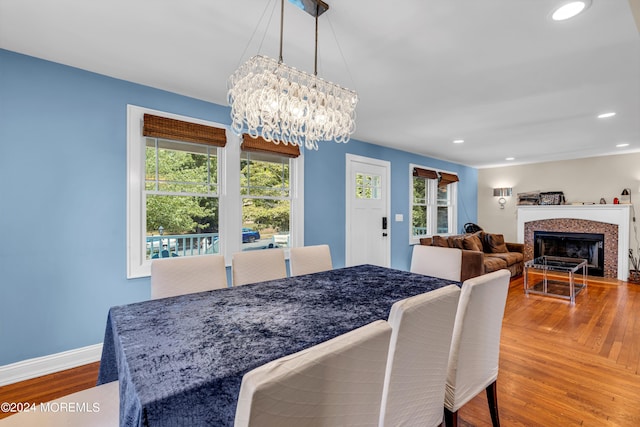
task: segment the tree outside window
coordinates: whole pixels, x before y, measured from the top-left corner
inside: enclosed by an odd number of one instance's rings
[[[145,184],[147,248],[147,259],[166,256],[185,256],[206,253],[217,253],[218,213],[218,176],[217,147],[151,138],[146,138],[145,161]]]
[[[262,249],[276,247],[288,247],[290,243],[290,232],[291,210],[290,159],[276,154],[251,152],[241,152],[240,177],[242,204],[243,250]],[[250,242],[245,236],[252,231],[259,233],[259,242]]]

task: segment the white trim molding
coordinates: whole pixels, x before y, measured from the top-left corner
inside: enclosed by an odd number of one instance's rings
[[[45,375],[80,366],[98,361],[101,359],[103,343],[101,343],[80,348],[54,354],[25,360],[2,366],[0,366],[0,387]]]

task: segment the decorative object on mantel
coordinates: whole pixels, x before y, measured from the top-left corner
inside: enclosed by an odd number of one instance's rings
[[[539,191],[533,191],[531,192],[517,193],[518,201],[518,205],[539,205],[540,193]]]
[[[629,188],[625,188],[622,192],[619,200],[620,204],[631,204],[631,191]]]
[[[551,192],[540,192],[540,205],[560,205],[565,204],[565,199],[564,195],[562,191],[555,191]]]
[[[262,136],[266,141],[303,146],[307,149],[318,150],[318,141],[335,141],[341,143],[347,143],[355,130],[355,109],[358,99],[356,92],[327,81],[317,76],[318,16],[329,9],[328,5],[321,0],[309,0],[294,2],[315,18],[315,67],[313,75],[307,73],[286,65],[283,61],[282,48],[283,30],[284,0],[281,1],[280,40],[279,60],[259,55],[253,57],[235,71],[228,79],[228,98],[231,109],[232,129],[238,136],[245,132],[254,138]]]
[[[562,191],[552,191],[548,192],[532,191],[534,192],[517,193],[518,199],[518,205],[564,205],[566,202],[564,194]]]
[[[604,198],[600,198],[600,202],[598,203],[602,204],[606,204],[606,200]]]

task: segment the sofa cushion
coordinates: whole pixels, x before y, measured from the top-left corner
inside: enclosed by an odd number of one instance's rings
[[[464,249],[478,251],[483,251],[483,247],[481,239],[475,234],[471,234],[464,237],[463,241],[463,245]]]
[[[484,274],[484,253],[477,251],[461,250],[462,256],[462,264],[460,281],[463,282],[468,279],[479,276]]]
[[[420,238],[419,240],[421,245],[430,246],[431,246],[433,242],[431,237],[427,237],[423,238]]]
[[[523,254],[518,252],[508,252],[506,253],[502,253],[484,254],[488,257],[493,258],[498,258],[504,260],[509,267],[514,264],[519,263],[523,261]]]
[[[448,239],[447,238],[442,236],[434,235],[432,238],[432,246],[445,247],[449,247]]]
[[[465,249],[463,243],[464,237],[462,236],[453,236],[448,238],[449,244],[450,247],[455,248],[461,249]]]
[[[503,259],[497,256],[497,254],[485,254],[484,259],[484,274],[503,269],[507,268],[507,262]]]
[[[487,233],[485,236],[485,241],[487,244],[488,253],[507,253],[508,251],[507,247],[504,240],[504,236],[501,234],[493,234]]]

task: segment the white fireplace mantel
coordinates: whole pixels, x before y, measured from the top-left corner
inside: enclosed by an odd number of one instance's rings
[[[618,279],[627,281],[629,272],[629,253],[631,208],[631,204],[598,204],[596,205],[557,205],[517,206],[517,239],[518,243],[524,243],[525,223],[534,221],[563,218],[589,220],[618,225]]]

